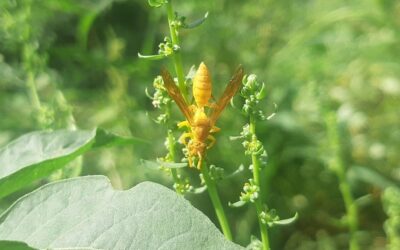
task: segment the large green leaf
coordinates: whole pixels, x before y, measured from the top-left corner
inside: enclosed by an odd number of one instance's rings
[[[241,247],[227,240],[204,214],[192,206],[183,197],[168,189],[158,184],[150,182],[144,182],[127,191],[117,191],[112,188],[107,178],[103,176],[88,176],[64,180],[46,185],[16,201],[9,209],[0,216],[0,240],[24,241],[31,246],[38,248],[60,248],[87,247],[103,249],[242,249]]]
[[[68,130],[46,131],[33,132],[22,136],[0,149],[0,198],[20,189],[34,181],[49,175],[88,150],[92,148],[125,144],[139,142],[139,139],[131,138],[125,138],[108,133],[100,129],[93,130],[78,130],[72,131]]]

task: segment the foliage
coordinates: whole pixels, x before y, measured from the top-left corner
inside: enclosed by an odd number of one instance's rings
[[[240,249],[242,248],[225,240],[222,235],[206,216],[192,206],[185,200],[170,190],[158,184],[147,182],[142,183],[127,191],[117,191],[112,189],[107,178],[100,176],[88,176],[75,178],[52,183],[44,186],[30,194],[21,198],[8,210],[0,216],[0,238],[7,240],[23,241],[39,249],[78,248],[107,249],[119,248],[126,249]],[[157,237],[152,236],[157,232]]]
[[[389,187],[391,188],[386,189],[383,197],[385,208],[385,210],[389,217],[385,224],[385,230],[388,236],[389,242],[389,249],[398,249],[400,246],[400,189],[393,187]]]
[[[204,186],[193,169],[176,168],[181,173],[176,180],[169,177],[172,172],[168,167],[161,171],[143,167],[143,158],[152,166],[170,162],[174,153],[174,162],[181,163],[184,156],[178,143],[171,141],[175,148],[174,152],[164,147],[166,137],[176,138],[183,132],[176,130],[175,121],[182,120],[181,114],[162,89],[151,92],[153,80],[162,67],[175,68],[172,56],[179,51],[183,60],[181,81],[191,84],[189,70],[204,60],[212,72],[215,96],[219,97],[236,66],[242,63],[249,78],[256,73],[263,99],[252,99],[245,111],[263,112],[264,119],[276,112],[274,118],[257,121],[257,147],[266,164],[262,164],[258,196],[268,206],[263,215],[269,218],[277,218],[266,213],[275,209],[280,218],[287,218],[298,212],[297,222],[289,226],[269,228],[272,249],[347,249],[349,238],[345,205],[339,183],[346,182],[357,207],[359,225],[356,236],[361,249],[374,248],[379,249],[396,241],[391,222],[384,223],[387,213],[391,221],[395,218],[389,209],[394,203],[384,190],[399,184],[400,118],[400,24],[398,20],[400,4],[394,0],[275,1],[271,0],[249,1],[186,1],[178,0],[172,1],[178,14],[172,13],[174,25],[179,26],[180,47],[174,47],[171,40],[164,40],[169,28],[165,11],[167,1],[109,0],[82,1],[62,0],[56,1],[0,1],[0,144],[4,147],[23,134],[41,129],[79,131],[101,127],[116,134],[150,140],[152,145],[137,144],[86,151],[83,160],[71,162],[82,167],[81,175],[106,174],[115,188],[128,188],[146,180],[157,182],[169,187],[176,186],[193,205],[204,213],[217,225],[218,221],[206,194],[192,195]],[[218,142],[208,154],[214,173],[220,198],[224,206],[230,201],[238,201],[242,190],[246,201],[254,198],[254,188],[251,184],[252,172],[247,168],[230,178],[223,178],[235,170],[240,165],[249,166],[251,154],[246,154],[239,143],[229,141],[227,137],[238,135],[249,119],[242,115],[243,110],[228,107],[218,122],[223,129],[217,137]],[[255,209],[251,202],[238,209],[225,208],[235,242],[244,245],[260,246],[258,239],[260,233]],[[49,177],[29,181],[21,190],[0,199],[0,211],[7,209],[18,198],[53,179]],[[156,51],[157,61],[141,60],[136,54],[151,55]],[[342,166],[341,181],[331,166],[339,162]],[[236,96],[232,105],[241,109],[246,101]],[[247,128],[243,128],[244,141],[252,142]],[[148,99],[144,93],[147,88],[154,100]],[[151,103],[160,104],[160,109],[155,109]],[[258,109],[249,109],[255,102]],[[246,150],[251,150],[250,144],[246,144]],[[243,190],[244,183],[251,187]],[[13,243],[0,241],[0,245]],[[0,164],[0,174],[5,168]]]
[[[97,148],[103,146],[107,146],[136,143],[142,142],[134,138],[125,138],[110,134],[101,130],[94,129],[90,131],[82,131],[76,130],[72,131],[64,130],[59,130],[52,132],[34,132],[26,134],[22,136],[0,149],[0,164],[2,167],[0,173],[0,198],[12,193],[34,181],[46,177],[51,173],[67,164],[80,155],[91,149]]]

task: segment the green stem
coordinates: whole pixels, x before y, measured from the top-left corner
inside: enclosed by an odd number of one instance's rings
[[[35,83],[34,77],[34,73],[30,70],[31,71],[27,72],[27,82],[26,82],[29,92],[29,94],[33,108],[37,111],[35,112],[40,112],[42,109],[41,103],[39,97]]]
[[[31,27],[29,22],[31,18],[31,6],[32,2],[28,1],[25,6],[25,10],[27,21],[26,25],[23,28],[23,36],[25,43],[22,52],[22,58],[24,69],[26,72],[26,85],[29,93],[29,97],[33,108],[36,114],[35,114],[37,121],[41,121],[40,117],[43,115],[43,111],[42,106],[37,90],[35,83],[35,74],[34,70],[35,64],[33,58],[35,54],[35,49],[31,41]],[[43,126],[43,123],[38,125]]]
[[[258,186],[260,189],[260,194],[259,198],[255,200],[255,204],[260,230],[261,237],[263,248],[263,250],[268,250],[270,249],[269,242],[267,225],[263,223],[262,222],[259,215],[260,215],[263,210],[263,205],[260,184],[260,174],[261,166],[260,161],[258,155],[252,153],[253,178],[254,184]],[[257,141],[256,132],[255,118],[251,115],[250,118],[250,132],[252,135],[252,139],[254,143]]]
[[[174,65],[178,80],[178,86],[182,94],[182,95],[187,102],[188,98],[188,95],[187,90],[185,84],[183,69],[182,59],[180,51],[180,44],[177,27],[173,25],[173,21],[175,20],[175,16],[172,4],[172,0],[169,0],[167,4],[166,3],[167,9],[168,20],[170,32],[171,37],[172,45],[179,48],[178,50],[174,52],[173,57]]]
[[[232,234],[221,202],[218,194],[216,186],[215,181],[211,179],[208,168],[207,163],[203,162],[201,169],[202,174],[210,197],[216,213],[219,222],[223,233],[227,239],[232,241]]]
[[[263,223],[262,222],[259,217],[258,215],[258,219],[260,229],[261,237],[263,248],[263,250],[268,250],[270,249],[269,242],[268,234],[267,225]],[[257,215],[261,214],[262,210],[263,212],[262,204],[260,199],[257,199],[255,202],[256,209],[257,213]]]
[[[345,176],[339,177],[339,187],[345,204],[347,216],[347,220],[350,234],[350,250],[358,250],[359,248],[358,242],[356,237],[356,233],[358,229],[358,213],[356,205],[352,196],[351,191],[349,184],[346,180]]]
[[[339,135],[337,129],[337,124],[336,117],[335,113],[331,112],[326,114],[326,121],[328,137],[329,142],[332,148],[333,157],[329,164],[330,169],[337,175],[339,183],[339,188],[342,195],[345,206],[346,212],[347,222],[349,230],[350,235],[349,250],[358,250],[359,248],[358,242],[356,237],[356,233],[358,229],[358,212],[356,204],[352,195],[350,186],[346,178],[346,168],[342,161],[340,149],[340,140]]]
[[[175,153],[175,139],[173,135],[172,130],[168,130],[168,134],[167,141],[168,139],[169,157],[169,161],[174,162],[175,162],[176,158]],[[173,168],[171,168],[171,173],[175,183],[178,183],[179,181],[178,172],[177,174],[177,169]]]

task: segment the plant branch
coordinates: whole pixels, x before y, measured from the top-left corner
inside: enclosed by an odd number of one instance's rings
[[[207,187],[208,192],[215,210],[217,217],[221,227],[223,233],[227,239],[232,241],[232,235],[223,207],[217,191],[216,185],[214,180],[212,180],[209,174],[208,166],[204,161],[201,167],[201,172],[203,176],[203,178]]]
[[[350,235],[349,250],[358,250],[359,248],[358,242],[356,237],[356,233],[358,229],[358,212],[356,204],[352,195],[350,186],[346,178],[346,168],[342,160],[340,150],[340,140],[339,135],[337,129],[337,123],[335,113],[331,112],[325,115],[329,143],[332,148],[333,155],[331,160],[329,163],[329,168],[337,175],[339,183],[339,188],[342,195],[345,206],[346,212],[347,223],[349,230]]]
[[[178,29],[174,24],[175,19],[175,15],[172,4],[172,0],[169,0],[167,4],[166,3],[167,10],[168,20],[171,38],[172,44],[174,48],[178,48],[174,52],[173,56],[173,60],[178,80],[178,86],[182,94],[182,95],[187,102],[188,98],[188,95],[187,90],[185,84],[181,54],[180,49],[180,43],[178,33]]]
[[[169,152],[169,158],[168,160],[172,162],[176,162],[175,149],[175,139],[173,135],[172,130],[168,130],[168,135],[167,140]],[[171,168],[171,173],[175,183],[178,183],[179,181],[178,172],[177,174],[177,169],[173,168]]]
[[[253,176],[254,184],[258,186],[260,190],[260,193],[259,197],[254,201],[255,205],[260,229],[261,237],[263,248],[263,250],[268,250],[270,249],[269,242],[267,225],[262,222],[260,216],[260,215],[263,210],[263,204],[260,185],[260,173],[261,167],[260,160],[257,155],[253,153],[252,156]],[[257,141],[255,119],[253,115],[250,115],[250,132],[252,136],[252,140],[254,144]]]

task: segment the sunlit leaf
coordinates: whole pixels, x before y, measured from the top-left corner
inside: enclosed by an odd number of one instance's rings
[[[225,239],[222,234],[206,216],[195,208],[182,197],[171,190],[158,184],[150,182],[144,182],[127,191],[117,191],[112,188],[107,178],[103,176],[87,176],[60,181],[46,185],[16,201],[7,211],[0,216],[0,240],[6,240],[23,241],[34,247],[42,249],[87,247],[102,249],[228,249],[242,249],[241,247]]]
[[[135,138],[122,137],[107,132],[101,129],[96,129],[92,130],[76,130],[38,131],[29,133],[22,136],[11,142],[0,149],[0,198],[5,196],[26,186],[35,181],[48,176],[54,171],[61,168],[90,149],[99,147],[120,145],[138,143],[142,143],[145,141]]]

